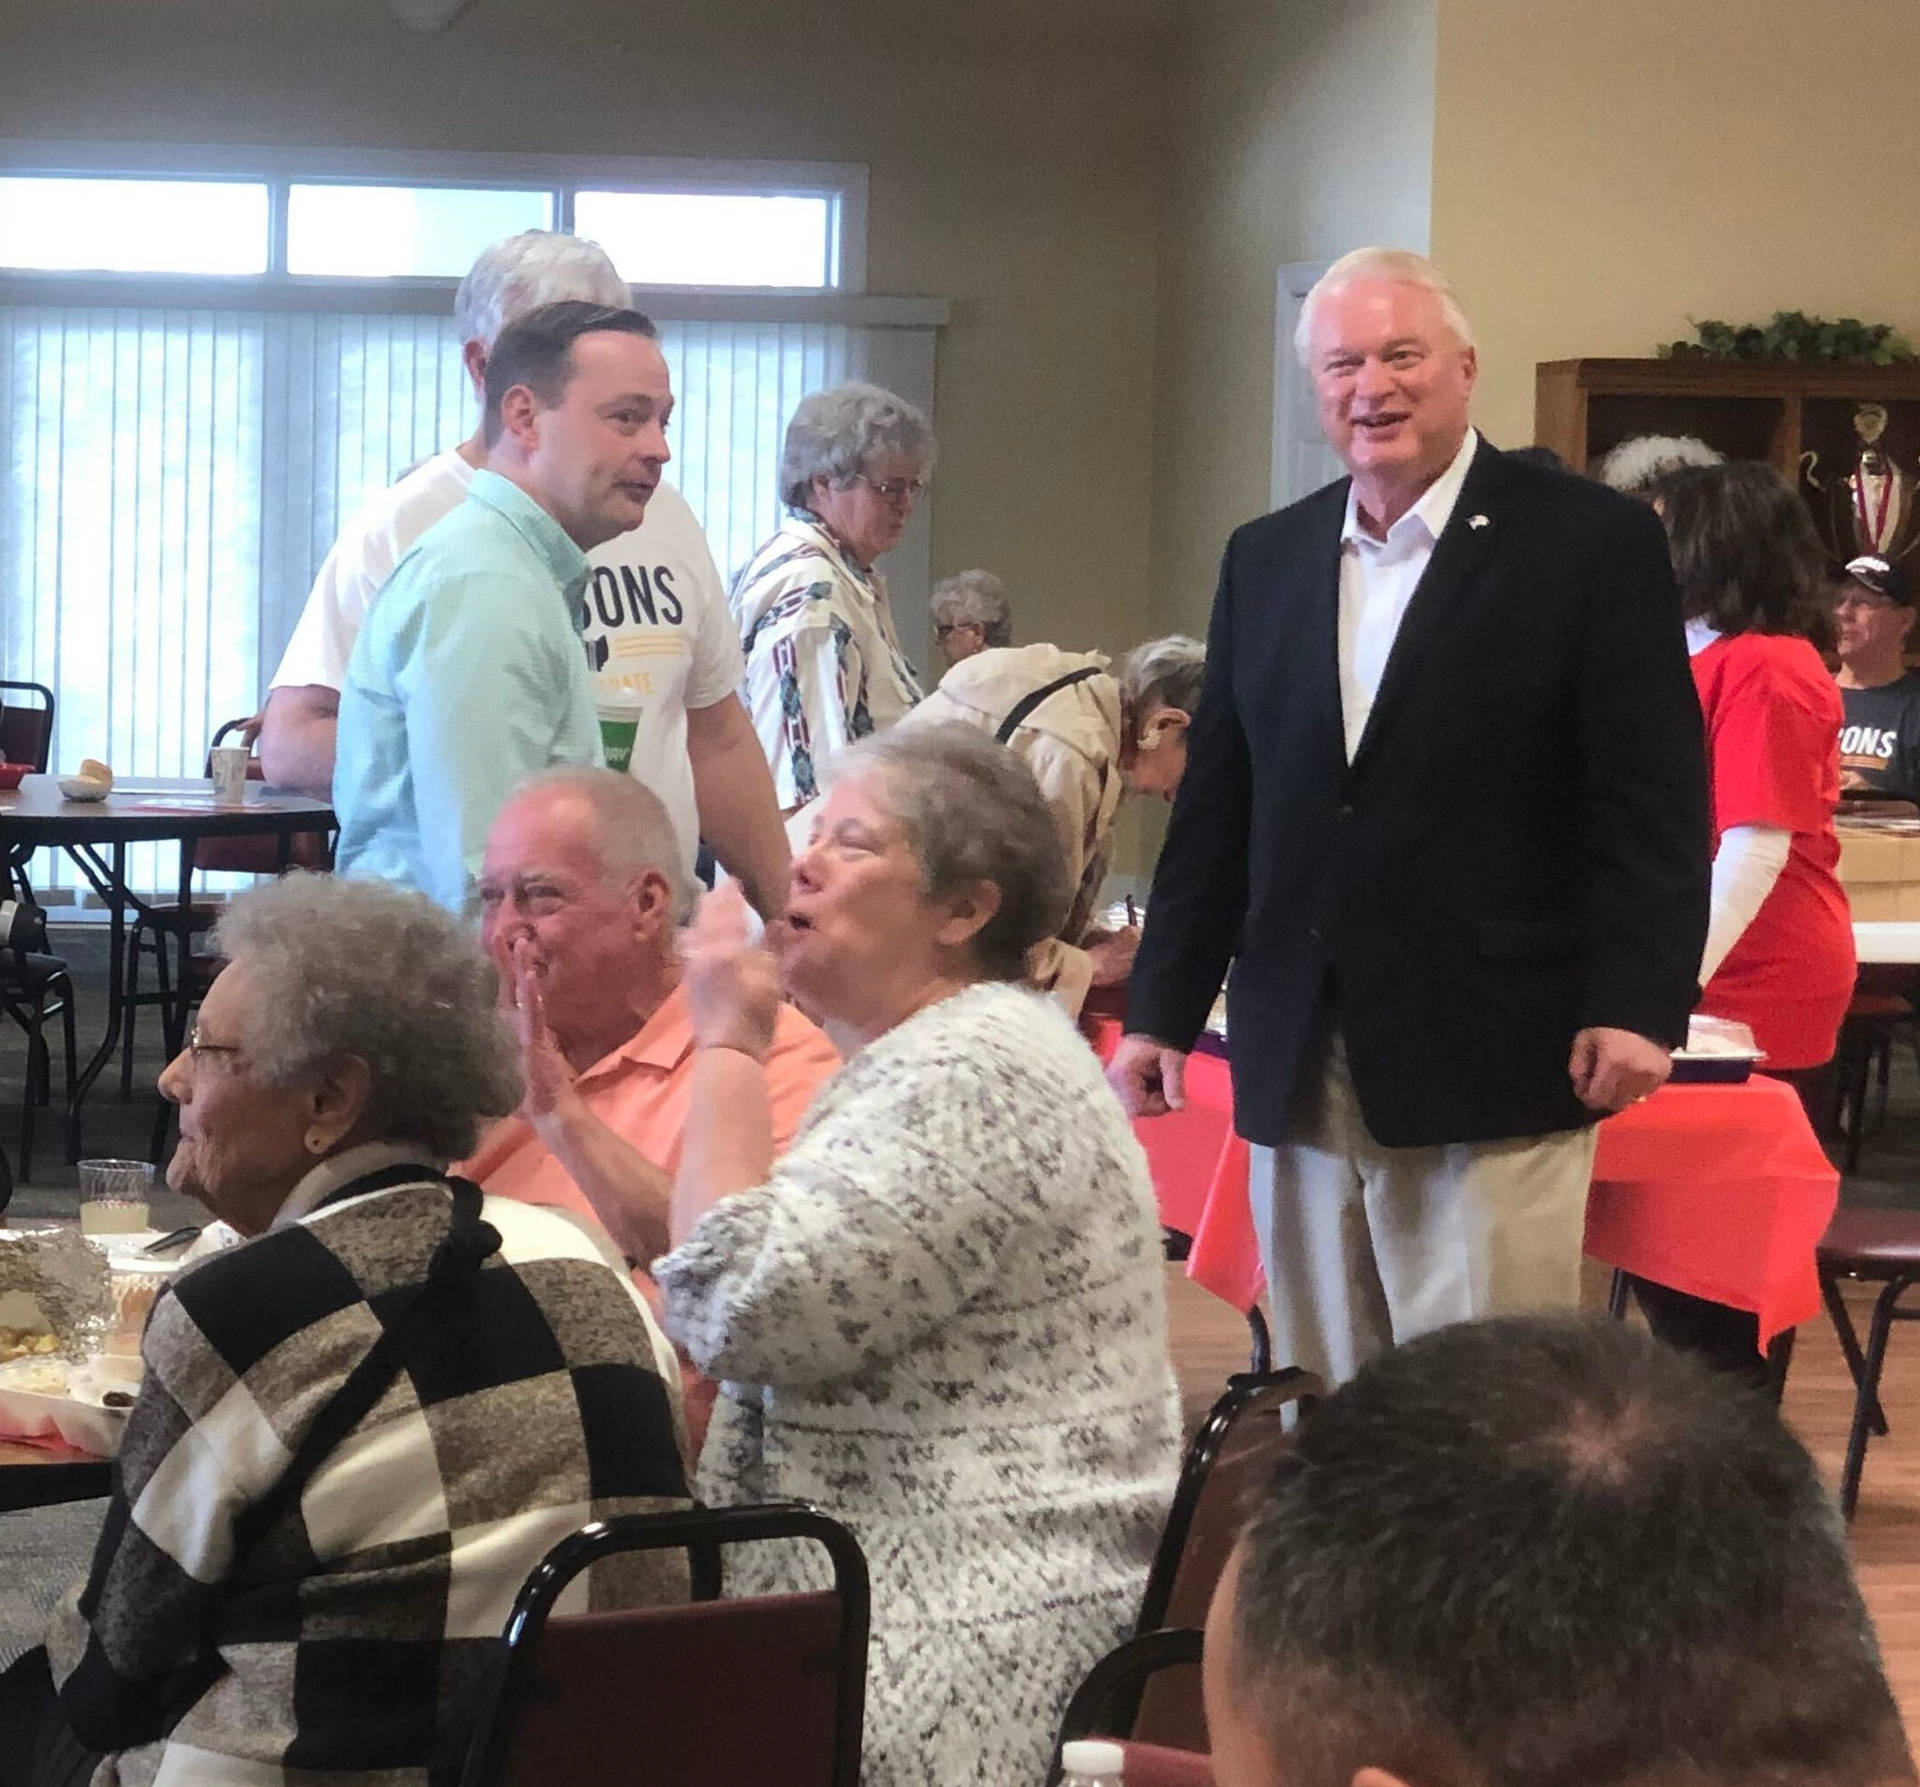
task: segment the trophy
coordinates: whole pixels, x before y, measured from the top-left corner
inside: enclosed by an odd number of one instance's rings
[[[1834,555],[1843,562],[1867,553],[1891,563],[1911,552],[1920,541],[1920,513],[1916,509],[1916,475],[1897,463],[1882,444],[1889,417],[1884,404],[1866,401],[1857,408],[1852,419],[1857,446],[1852,469],[1829,484],[1821,481],[1818,454],[1810,450],[1801,456],[1801,478],[1822,499],[1813,505]]]

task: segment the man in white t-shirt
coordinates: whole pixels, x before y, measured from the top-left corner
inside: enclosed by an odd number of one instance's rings
[[[766,761],[738,693],[743,671],[739,642],[719,576],[698,521],[680,493],[662,482],[647,505],[643,525],[592,550],[584,632],[598,700],[639,715],[630,768],[666,805],[690,870],[702,837],[766,917],[785,905],[789,856]],[[431,457],[367,503],[345,527],[323,564],[270,687],[258,743],[268,781],[325,798],[332,784],[340,687],[366,612],[395,566],[422,532],[460,505],[486,452],[478,436]],[[479,389],[490,347],[506,323],[543,304],[570,298],[625,307],[631,296],[609,259],[591,241],[531,230],[488,248],[462,283],[456,301],[464,366]]]

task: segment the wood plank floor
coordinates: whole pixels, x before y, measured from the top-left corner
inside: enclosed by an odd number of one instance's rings
[[[1895,1326],[1881,1397],[1892,1431],[1869,1446],[1860,1504],[1850,1537],[1861,1587],[1879,1632],[1889,1678],[1901,1705],[1911,1743],[1920,1751],[1920,1326]],[[1246,1369],[1248,1329],[1239,1314],[1187,1281],[1177,1266],[1168,1268],[1175,1362],[1190,1431],[1196,1427],[1232,1371]],[[1837,1485],[1851,1412],[1852,1386],[1830,1325],[1823,1316],[1800,1329],[1784,1406],[1785,1415],[1816,1459],[1830,1484]],[[1863,1286],[1848,1297],[1863,1336],[1872,1288]],[[1605,1275],[1595,1268],[1589,1274],[1586,1293],[1596,1309],[1604,1307]]]

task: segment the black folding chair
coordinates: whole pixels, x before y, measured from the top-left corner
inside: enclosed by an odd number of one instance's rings
[[[18,1177],[30,1181],[37,1110],[51,1102],[51,1054],[44,1035],[47,1019],[57,1016],[61,1019],[66,1091],[70,1099],[77,1070],[74,1004],[75,994],[67,961],[48,952],[44,915],[32,903],[0,896],[0,1011],[21,1027],[27,1039]],[[0,1191],[0,1211],[11,1198],[11,1173]]]

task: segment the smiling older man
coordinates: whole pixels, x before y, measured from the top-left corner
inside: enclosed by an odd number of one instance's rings
[[[462,1171],[489,1192],[595,1217],[631,1261],[645,1262],[667,1249],[666,1210],[686,1119],[695,1048],[676,944],[677,921],[688,891],[665,808],[645,786],[607,769],[556,769],[534,779],[508,800],[489,832],[479,883],[483,938],[515,1011],[526,1091],[519,1113],[496,1126]],[[818,1087],[840,1064],[826,1036],[791,1006],[783,1006],[766,1064],[773,1145],[783,1151]]]
[[[1303,305],[1297,347],[1317,392],[1322,427],[1350,476],[1236,532],[1227,548],[1183,777],[1133,974],[1128,1030],[1111,1072],[1130,1110],[1149,1114],[1180,1103],[1183,1064],[1228,966],[1236,1123],[1253,1148],[1253,1202],[1275,1308],[1277,1355],[1342,1380],[1375,1351],[1457,1319],[1575,1303],[1595,1119],[1657,1088],[1693,1007],[1708,898],[1704,749],[1665,542],[1651,512],[1594,484],[1509,458],[1468,424],[1477,360],[1465,318],[1440,271],[1416,254],[1367,248],[1336,262]]]

